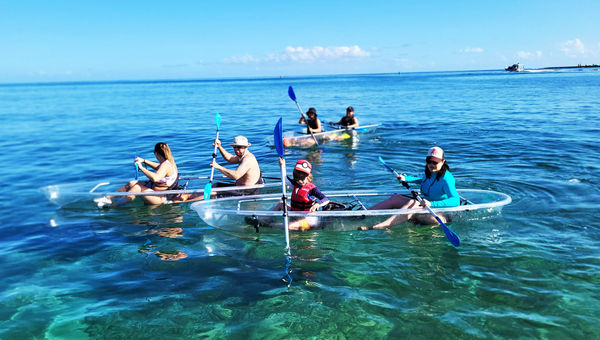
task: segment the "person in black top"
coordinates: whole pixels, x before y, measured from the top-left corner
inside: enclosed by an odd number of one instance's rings
[[[337,125],[341,127],[349,129],[358,127],[359,124],[357,119],[354,115],[354,109],[352,106],[348,106],[346,110],[346,115],[340,119],[340,121],[336,123],[331,123],[331,125]]]
[[[322,128],[320,120],[317,117],[317,113],[315,108],[311,107],[306,113],[307,117],[303,114],[301,114],[301,117],[299,121],[299,124],[306,124],[307,126],[307,133],[310,133],[312,130],[312,133],[317,133],[322,132]]]

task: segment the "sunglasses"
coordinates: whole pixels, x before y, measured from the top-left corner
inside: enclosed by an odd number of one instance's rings
[[[429,165],[437,165],[443,161],[441,161],[437,162],[430,159],[425,161],[427,162],[426,163]]]

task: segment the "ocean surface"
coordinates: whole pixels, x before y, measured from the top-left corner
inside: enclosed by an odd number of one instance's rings
[[[600,71],[592,69],[510,73],[495,71],[380,74],[284,78],[0,85],[0,160],[4,167],[0,208],[0,339],[224,339],[600,339],[600,290]],[[354,140],[328,142],[323,153],[293,147],[287,151],[288,166],[302,157],[313,162],[315,183],[321,190],[402,188],[377,160],[380,155],[393,167],[407,174],[420,175],[428,147],[436,145],[446,149],[446,156],[459,188],[489,189],[509,194],[513,200],[499,215],[449,224],[463,241],[458,249],[449,244],[440,227],[403,224],[388,231],[292,233],[291,238],[291,287],[281,280],[285,273],[284,234],[230,234],[208,226],[186,204],[154,207],[139,205],[113,209],[59,207],[50,203],[39,189],[47,185],[134,178],[133,156],[151,158],[155,142],[168,142],[183,175],[208,175],[215,133],[215,113],[221,113],[221,140],[228,145],[235,135],[247,136],[264,172],[278,174],[277,153],[267,142],[279,117],[283,117],[284,130],[298,130],[298,110],[286,93],[291,84],[304,111],[315,106],[321,121],[337,121],[351,104],[361,124],[382,123],[381,127]]]

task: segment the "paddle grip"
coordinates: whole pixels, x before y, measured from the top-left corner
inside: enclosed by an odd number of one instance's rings
[[[406,189],[410,190],[410,188],[409,184],[405,181],[401,181],[401,183]]]

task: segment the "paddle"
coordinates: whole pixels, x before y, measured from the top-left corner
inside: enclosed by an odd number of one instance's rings
[[[297,99],[293,89],[290,85],[288,89],[288,94],[289,96],[295,103],[302,116],[304,116],[304,114],[297,101]],[[320,148],[318,142],[311,129],[307,121],[307,129],[311,135],[316,145],[320,151],[324,151],[324,149]]]
[[[406,181],[402,181],[402,184],[406,189],[410,190],[413,195],[428,211],[437,221],[441,226],[447,237],[450,242],[457,248],[460,244],[460,240],[458,236],[447,227],[435,213],[429,207],[424,204],[422,199],[416,191],[410,189],[409,185]],[[397,177],[400,175],[394,169],[387,165],[383,159],[379,155],[379,161],[391,172]]]
[[[139,167],[137,163],[138,162],[135,162],[136,157],[137,159],[137,155],[136,153],[134,158],[135,172],[135,180],[138,180],[138,177]]]
[[[284,155],[283,136],[282,122],[282,118],[280,118],[277,123],[274,129],[274,142],[276,150],[279,156],[282,161],[281,168],[282,194],[283,213],[284,221],[284,225],[286,245],[286,273],[288,280],[288,287],[291,285],[292,279],[289,273],[289,269],[291,252],[290,249],[289,236],[288,213],[286,201],[286,167]]]
[[[366,133],[364,132],[369,132],[369,129],[367,128],[359,127],[361,126],[353,127],[349,128],[342,125],[336,122],[326,121],[321,121],[324,123],[329,125],[337,130],[353,130],[359,132]]]
[[[211,171],[209,183],[207,183],[204,189],[204,200],[210,200],[210,197],[212,189],[212,185],[214,173],[214,167],[211,167]],[[216,141],[219,137],[219,130],[221,121],[221,117],[219,113],[216,113],[215,117],[217,129],[216,128],[216,133],[215,144],[212,156],[213,158],[213,162],[215,161],[216,157],[217,148]]]

